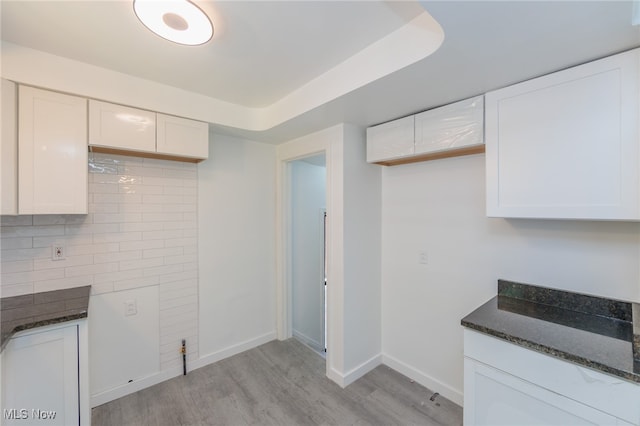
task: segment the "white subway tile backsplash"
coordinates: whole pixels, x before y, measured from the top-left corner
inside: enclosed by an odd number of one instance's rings
[[[89,275],[88,276],[68,277],[52,280],[48,280],[38,281],[34,282],[34,293],[43,292],[83,286],[92,285],[93,283],[93,276]]]
[[[168,247],[170,248],[152,249],[148,249],[143,251],[143,258],[145,259],[157,257],[174,256],[178,256],[183,254],[183,247]]]
[[[75,215],[0,216],[0,292],[3,297],[88,285],[92,285],[92,295],[122,291],[147,286],[158,286],[160,302],[159,306],[161,343],[159,349],[162,369],[180,366],[181,356],[178,351],[181,338],[187,338],[189,360],[197,359],[198,350],[197,189],[197,168],[195,164],[153,159],[89,153],[89,215]],[[51,261],[51,248],[52,244],[64,244],[67,258],[59,261]]]
[[[114,284],[114,291],[120,291],[138,288],[158,285],[159,281],[157,276],[151,277],[138,278],[129,280],[115,281]]]
[[[122,223],[141,222],[142,218],[142,213],[131,213],[127,212],[125,213],[97,213],[93,215],[93,222],[97,224],[104,223]]]
[[[94,242],[104,243],[113,242],[120,242],[141,240],[142,236],[142,232],[119,232],[115,231],[111,233],[102,233],[93,235]],[[115,226],[117,229],[117,224],[109,224]]]
[[[110,282],[128,280],[137,278],[141,278],[143,275],[143,269],[135,269],[123,270],[120,266],[118,272],[104,273],[99,273],[94,275],[94,283],[100,284]]]
[[[1,239],[0,244],[0,248],[4,250],[5,249],[14,249],[33,248],[33,238],[29,237],[16,237],[14,238],[6,237]]]
[[[0,288],[1,297],[11,297],[26,294],[30,294],[34,292],[34,287],[33,283],[23,283],[25,284],[11,285],[5,285],[3,284]]]
[[[0,273],[9,273],[18,272],[33,271],[33,260],[24,260],[22,261],[2,261],[0,265]]]
[[[28,226],[33,224],[33,216],[0,216],[0,224],[2,227],[19,226]]]
[[[85,275],[92,275],[105,273],[118,272],[118,263],[104,263],[102,264],[94,264],[82,266],[76,266],[68,267],[64,269],[64,276],[71,277]]]
[[[83,245],[87,245],[92,244],[93,240],[93,236],[90,234],[84,234],[72,236],[66,234],[65,236],[47,237],[35,237],[32,239],[34,248],[39,247],[50,247],[54,244],[62,244],[68,247]]]
[[[47,248],[18,249],[8,250],[4,250],[0,251],[0,258],[3,263],[9,261],[32,260],[34,259],[49,258],[51,257],[51,250],[48,246]]]
[[[94,261],[96,264],[101,263],[117,262],[124,261],[142,259],[143,250],[131,250],[129,251],[122,251],[110,253],[103,253],[94,255]]]
[[[183,229],[164,229],[166,230],[155,230],[143,232],[143,240],[153,240],[160,239],[165,241],[171,239],[182,238],[184,234]],[[163,228],[163,224],[159,222],[158,224],[161,229]]]
[[[92,264],[94,263],[94,255],[88,254],[89,255],[67,256],[66,255],[65,259],[53,261],[50,257],[45,259],[34,259],[34,270],[51,269],[59,269],[68,267],[73,266],[78,266]]]
[[[168,274],[179,273],[183,272],[183,268],[182,264],[174,264],[172,265],[168,265],[146,268],[143,272],[144,276],[159,276]]]
[[[128,260],[119,262],[119,267],[121,271],[136,269],[142,270],[145,268],[159,266],[164,265],[164,261],[162,257],[154,258],[140,260]]]
[[[48,226],[22,226],[2,227],[0,233],[0,238],[24,237],[64,235],[65,228],[64,225],[50,225]]]
[[[10,285],[21,284],[45,280],[62,278],[65,276],[64,269],[55,269],[51,270],[44,270],[23,272],[11,273],[7,273],[3,270],[0,279],[3,285]]]

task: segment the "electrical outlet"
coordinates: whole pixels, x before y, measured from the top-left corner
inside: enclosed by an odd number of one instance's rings
[[[63,245],[61,244],[53,244],[52,247],[52,259],[53,261],[64,260],[65,258],[65,249]]]
[[[428,263],[428,259],[427,252],[425,251],[420,251],[418,254],[418,260],[419,264],[427,265]]]
[[[136,315],[137,313],[137,303],[135,299],[131,299],[133,300],[126,300],[124,303],[125,316],[129,316]]]

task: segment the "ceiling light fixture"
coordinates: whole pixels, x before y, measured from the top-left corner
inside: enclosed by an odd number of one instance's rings
[[[173,42],[186,45],[200,45],[209,41],[213,35],[213,26],[208,16],[195,4],[187,0],[134,0],[133,4],[135,13],[139,20],[150,30],[161,37]]]

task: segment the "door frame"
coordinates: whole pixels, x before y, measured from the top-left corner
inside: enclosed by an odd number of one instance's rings
[[[291,246],[290,219],[290,195],[288,162],[298,159],[324,153],[326,160],[327,259],[327,281],[331,283],[327,288],[326,359],[326,376],[342,387],[346,386],[344,367],[344,244],[344,151],[343,147],[347,125],[339,124],[277,146],[276,188],[276,317],[277,339],[284,340],[292,337],[291,304],[291,273],[290,250]]]

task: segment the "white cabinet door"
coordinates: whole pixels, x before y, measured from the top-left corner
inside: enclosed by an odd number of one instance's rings
[[[1,126],[0,157],[1,164],[0,177],[0,190],[1,194],[0,207],[0,214],[5,215],[18,215],[18,204],[17,193],[18,185],[17,164],[18,160],[17,151],[18,147],[17,132],[17,88],[16,84],[8,80],[2,79],[1,84],[2,114],[0,128]]]
[[[610,415],[523,380],[517,377],[465,357],[464,424],[468,426],[477,425],[505,426],[520,425],[555,425],[559,426],[582,425],[626,425],[630,424]]]
[[[415,116],[415,155],[480,145],[484,144],[484,107],[483,96],[478,96],[441,107],[426,111]]]
[[[208,159],[208,124],[206,123],[157,113],[157,152],[160,154],[165,154],[198,159]]]
[[[414,154],[414,115],[404,118],[367,128],[367,162],[378,162],[406,157],[410,156]]]
[[[639,87],[640,49],[631,51],[531,80],[486,94],[485,99],[485,110],[487,194],[487,215],[498,217],[623,220],[640,220],[639,151]]]
[[[19,86],[18,139],[18,208],[20,214],[87,214],[88,155],[87,150],[87,103],[86,99],[24,86]]]
[[[156,152],[156,113],[104,102],[89,100],[89,145],[124,150],[144,152]]]
[[[80,425],[78,371],[78,326],[74,325],[38,332],[32,332],[14,337],[8,343],[2,354],[3,412],[4,425],[44,424],[49,425]]]

